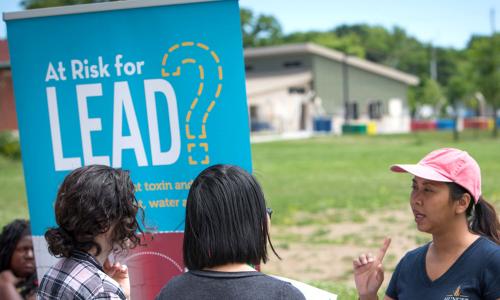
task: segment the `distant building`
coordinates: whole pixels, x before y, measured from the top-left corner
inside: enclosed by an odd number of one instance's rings
[[[283,132],[312,130],[314,121],[320,118],[334,121],[334,131],[338,132],[344,123],[369,125],[380,133],[408,132],[410,128],[410,116],[407,101],[407,91],[409,86],[418,85],[419,78],[394,69],[310,43],[245,49],[246,82],[250,116],[253,131],[265,130],[275,132]]]
[[[17,121],[15,109],[13,88],[11,71],[10,64],[10,59],[8,49],[8,44],[6,40],[0,40],[0,131],[7,130],[17,130]]]

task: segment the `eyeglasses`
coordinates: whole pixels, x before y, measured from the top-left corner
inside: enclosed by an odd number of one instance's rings
[[[266,208],[267,213],[269,216],[270,219],[272,216],[273,211],[272,208]]]

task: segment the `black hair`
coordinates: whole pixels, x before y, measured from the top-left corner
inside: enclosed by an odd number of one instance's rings
[[[470,231],[476,234],[487,237],[494,242],[500,245],[500,225],[495,208],[480,195],[478,202],[474,204],[474,199],[470,193],[463,187],[453,182],[447,184],[450,190],[450,196],[452,200],[457,201],[461,199],[464,194],[468,194],[471,200],[466,211],[466,216],[468,220]]]
[[[215,165],[204,170],[195,179],[189,191],[187,202],[184,240],[183,245],[184,262],[187,268],[193,270],[198,270],[231,263],[245,263],[257,265],[268,260],[267,249],[267,242],[269,242],[271,249],[278,257],[270,240],[266,203],[261,187],[255,178],[240,167],[229,165]]]
[[[28,220],[17,219],[4,226],[0,235],[0,272],[11,269],[10,265],[13,253],[18,243],[24,236],[31,235],[30,224]]]
[[[111,243],[118,246],[120,250],[130,249],[141,243],[137,232],[143,233],[135,216],[140,213],[144,223],[144,211],[140,207],[134,195],[134,186],[127,171],[102,165],[91,165],[76,169],[66,176],[58,192],[55,204],[55,216],[58,227],[51,228],[45,234],[45,238],[48,244],[49,252],[56,257],[69,257],[73,251],[77,250],[87,252],[95,247],[97,256],[103,250],[95,241],[96,236],[106,232],[114,226],[111,238]]]

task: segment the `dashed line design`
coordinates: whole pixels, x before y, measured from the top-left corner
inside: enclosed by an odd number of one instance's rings
[[[180,45],[177,44],[173,45],[173,46],[169,48],[169,53],[171,53],[180,47],[178,46]]]
[[[217,64],[219,64],[219,62],[220,62],[218,57],[216,53],[213,51],[210,52],[210,53],[214,59]]]
[[[217,88],[213,99],[203,115],[200,135],[198,135],[198,139],[202,140],[207,138],[206,130],[206,126],[209,116],[222,92],[223,68],[220,63],[220,59],[216,52],[212,50],[206,45],[200,42],[184,41],[179,44],[175,44],[168,49],[168,53],[165,53],[162,59],[162,77],[175,76],[180,76],[181,72],[181,67],[177,66],[176,71],[171,74],[165,70],[169,56],[175,51],[184,47],[193,47],[195,46],[205,51],[207,51],[217,65],[217,71],[218,79]],[[200,97],[202,96],[204,90],[205,70],[202,64],[198,64],[200,82],[198,86],[197,95],[192,101],[190,108],[186,116],[186,127],[185,125],[186,136],[189,140],[193,140],[197,137],[191,133],[190,123],[193,112],[197,105]],[[201,164],[209,164],[210,159],[208,153],[208,143],[202,142],[197,145],[196,143],[188,143],[187,148],[189,154],[188,158],[189,164],[194,165],[199,164],[191,155],[192,150],[196,147],[202,147],[205,153],[205,157],[201,162]],[[192,58],[186,58],[182,60],[182,64],[197,64],[196,60]]]
[[[208,151],[208,143],[200,143],[199,146],[204,148],[207,153]]]
[[[198,90],[198,96],[202,96],[201,95],[203,91],[204,83],[202,82],[200,82]]]
[[[194,143],[188,143],[188,152],[191,152],[192,148],[196,146],[196,144]]]
[[[216,90],[215,98],[218,98],[220,96],[221,88],[222,90],[222,85],[220,82],[217,87],[217,92]]]
[[[195,98],[192,103],[190,108],[192,111],[195,107],[198,101],[198,98]]]
[[[223,77],[222,66],[218,66],[218,68],[219,80],[223,80]]]
[[[187,138],[191,140],[191,139],[195,139],[195,136],[190,134],[189,125],[190,124],[186,124],[186,134]]]
[[[197,46],[202,49],[208,51],[209,49],[209,47],[201,43],[197,43]]]
[[[199,65],[200,79],[203,80],[204,80],[204,70],[202,65],[201,64]]]
[[[143,252],[135,253],[125,258],[123,262],[125,263],[126,262],[132,259],[140,256],[144,256],[149,255],[158,256],[168,261],[174,265],[180,272],[183,272],[183,269],[181,267],[175,260],[168,256],[159,252],[149,251],[145,251]]]
[[[214,101],[212,101],[207,110],[207,112],[211,112],[211,111],[215,105],[217,103]]]

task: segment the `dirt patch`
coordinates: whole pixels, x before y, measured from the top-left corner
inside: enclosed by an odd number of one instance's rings
[[[313,281],[329,281],[354,286],[352,278],[352,260],[360,254],[366,252],[376,253],[386,235],[392,238],[392,243],[385,258],[386,280],[386,285],[397,263],[406,252],[430,240],[430,236],[420,233],[416,229],[411,211],[404,209],[380,212],[376,214],[365,212],[356,212],[357,216],[355,221],[350,220],[346,215],[350,215],[350,211],[331,210],[317,214],[304,214],[296,216],[304,220],[308,220],[305,225],[295,226],[273,225],[271,229],[273,243],[278,253],[282,257],[281,261],[272,255],[268,263],[261,267],[264,272],[291,278],[306,282]],[[327,222],[329,217],[337,223]],[[315,224],[313,220],[318,220],[319,224]],[[340,219],[345,221],[336,222]]]

